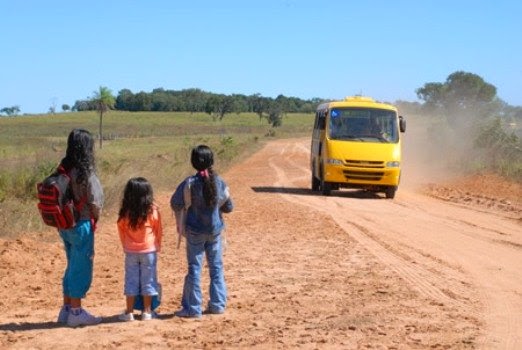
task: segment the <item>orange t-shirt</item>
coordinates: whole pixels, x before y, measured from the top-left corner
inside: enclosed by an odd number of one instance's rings
[[[148,216],[146,221],[135,229],[131,229],[128,216],[117,221],[118,231],[122,245],[125,252],[134,253],[147,253],[156,251],[160,252],[161,248],[162,232],[162,228],[161,217],[157,206],[153,205],[151,212]]]

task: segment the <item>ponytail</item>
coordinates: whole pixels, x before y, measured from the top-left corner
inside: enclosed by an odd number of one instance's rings
[[[213,162],[213,153],[209,146],[203,145],[199,145],[192,150],[191,157],[191,162],[193,166],[198,172],[198,176],[202,178],[203,182],[203,194],[206,204],[210,207],[214,207],[217,203],[217,191],[215,178],[215,174],[212,168]]]

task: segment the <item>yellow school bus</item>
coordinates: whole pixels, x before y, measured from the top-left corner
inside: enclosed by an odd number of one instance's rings
[[[376,192],[384,192],[386,198],[394,198],[399,185],[401,172],[401,132],[405,132],[406,123],[403,117],[398,115],[397,108],[390,104],[378,102],[369,97],[357,96],[351,96],[339,101],[334,101],[321,104],[317,107],[311,143],[311,187],[313,191],[321,191],[323,195],[330,195],[332,190],[337,190],[341,188],[359,188]]]

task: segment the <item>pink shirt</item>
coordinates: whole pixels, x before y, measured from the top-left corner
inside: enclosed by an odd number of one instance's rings
[[[162,228],[161,217],[157,206],[153,205],[151,213],[148,216],[146,221],[135,229],[131,229],[128,216],[117,221],[118,231],[122,245],[125,252],[134,253],[147,253],[156,251],[160,252],[161,248],[162,232]]]

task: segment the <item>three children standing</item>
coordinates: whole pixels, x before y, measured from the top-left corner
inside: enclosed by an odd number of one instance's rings
[[[214,158],[212,150],[207,145],[199,145],[191,151],[191,164],[197,172],[180,183],[171,197],[170,206],[176,215],[178,232],[186,238],[186,253],[188,270],[184,280],[181,309],[174,314],[179,317],[198,318],[204,313],[220,314],[225,311],[227,304],[227,290],[225,281],[222,255],[224,222],[221,214],[233,211],[233,205],[226,182],[213,170]],[[82,308],[81,302],[90,288],[93,274],[94,242],[94,233],[104,201],[103,190],[95,171],[94,150],[94,141],[91,134],[83,129],[74,129],[69,133],[66,154],[60,164],[71,176],[72,192],[75,202],[85,202],[78,214],[77,224],[73,228],[60,231],[66,253],[67,263],[63,278],[63,304],[58,316],[58,321],[73,327],[100,323],[103,318],[94,316]],[[149,320],[155,317],[154,308],[160,293],[157,270],[157,262],[162,242],[162,224],[159,209],[155,203],[151,184],[143,177],[130,178],[125,187],[117,222],[118,232],[125,255],[125,272],[124,293],[126,297],[126,309],[118,318],[123,321],[133,321],[137,302],[141,302],[141,320]],[[200,283],[204,255],[208,263],[210,277],[209,298],[205,311],[202,311],[202,295]]]

